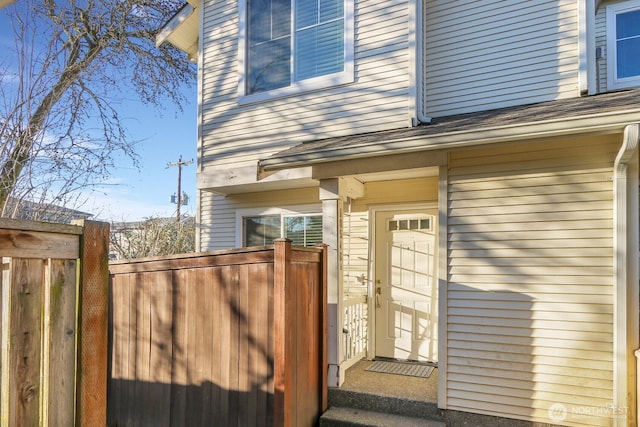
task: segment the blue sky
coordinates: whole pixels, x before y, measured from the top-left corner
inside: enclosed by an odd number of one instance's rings
[[[113,184],[98,188],[91,196],[88,204],[81,210],[96,214],[101,220],[132,221],[152,216],[169,216],[175,214],[175,205],[170,203],[170,196],[177,191],[177,167],[166,168],[168,162],[177,162],[181,154],[184,161],[193,159],[195,163],[182,167],[182,189],[191,199],[187,205],[181,208],[181,212],[195,215],[196,145],[196,95],[194,86],[187,95],[190,102],[181,113],[175,106],[171,105],[162,110],[131,100],[123,101],[121,114],[127,117],[126,124],[133,141],[140,141],[137,151],[140,158],[140,170],[132,167],[130,159],[121,159],[120,167],[112,173]]]
[[[196,187],[195,183],[196,167],[196,88],[194,83],[193,87],[184,89],[187,102],[181,111],[174,104],[168,104],[163,108],[143,104],[133,96],[129,99],[122,99],[116,108],[123,119],[131,140],[137,142],[140,165],[139,170],[131,165],[131,160],[126,158],[117,159],[118,166],[113,172],[108,185],[98,187],[92,191],[86,204],[79,208],[83,211],[94,214],[94,218],[109,221],[134,221],[153,216],[170,216],[175,214],[175,204],[170,204],[170,196],[177,191],[177,167],[167,168],[167,163],[177,161],[180,155],[185,160],[193,159],[194,163],[182,168],[182,189],[191,198],[187,206],[181,208],[182,213],[195,214]],[[8,19],[4,13],[0,13],[0,42],[10,42],[8,38],[12,36]],[[2,48],[0,43],[0,56]]]

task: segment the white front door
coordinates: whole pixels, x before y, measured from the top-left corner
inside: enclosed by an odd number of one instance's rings
[[[437,210],[432,209],[396,211],[385,212],[376,212],[374,300],[375,310],[375,352],[378,357],[437,362],[437,276],[436,272],[437,230]]]

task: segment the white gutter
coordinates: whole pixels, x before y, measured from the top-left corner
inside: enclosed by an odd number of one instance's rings
[[[637,409],[637,395],[632,398],[638,387],[637,373],[635,369],[634,351],[639,345],[639,290],[638,257],[639,253],[638,154],[638,146],[640,134],[640,125],[632,124],[625,127],[623,141],[614,164],[614,321],[614,355],[613,364],[614,406],[615,411],[614,426],[626,426],[630,420],[634,420]]]
[[[509,142],[531,140],[580,134],[601,134],[621,132],[628,123],[640,122],[640,109],[634,109],[568,118],[564,118],[528,123],[432,134],[419,134],[409,137],[394,139],[382,139],[378,142],[357,144],[341,147],[320,148],[300,153],[276,155],[260,160],[261,171],[272,171],[313,165],[337,161],[405,153],[424,152],[434,150]]]

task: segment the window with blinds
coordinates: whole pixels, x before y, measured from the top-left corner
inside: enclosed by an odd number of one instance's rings
[[[298,246],[312,247],[322,242],[322,215],[312,214],[314,215],[273,215],[246,217],[243,218],[243,222],[244,246],[260,246],[272,244],[275,239],[282,237],[291,240],[293,245]]]
[[[345,71],[345,0],[246,0],[246,82],[245,95],[271,91],[289,86],[295,83],[321,76],[333,75]]]
[[[300,216],[284,217],[284,237],[291,240],[293,245],[300,246],[310,247],[322,242],[322,216],[318,215],[311,216]]]
[[[295,73],[296,79],[300,80],[342,71],[344,62],[344,0],[296,0],[295,39],[294,49]]]

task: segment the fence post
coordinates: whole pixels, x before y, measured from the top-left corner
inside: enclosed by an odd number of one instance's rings
[[[84,232],[81,239],[79,271],[80,275],[78,319],[78,350],[77,389],[76,399],[77,403],[76,426],[105,426],[107,421],[107,371],[108,349],[108,292],[109,272],[108,259],[109,237],[109,224],[85,220],[73,222],[84,227]]]
[[[328,354],[328,291],[327,286],[328,276],[328,245],[322,243],[315,246],[321,250],[320,259],[321,264],[319,270],[321,276],[319,281],[321,288],[320,294],[321,314],[321,352],[321,385],[322,389],[321,402],[321,412],[328,410],[328,369],[329,367]]]
[[[291,272],[291,241],[287,239],[275,239],[274,244],[274,367],[274,407],[273,422],[275,427],[288,426],[291,422],[291,415],[290,394],[294,393],[291,372],[292,337],[287,330],[289,326],[289,311],[292,306],[291,293],[288,288]]]

